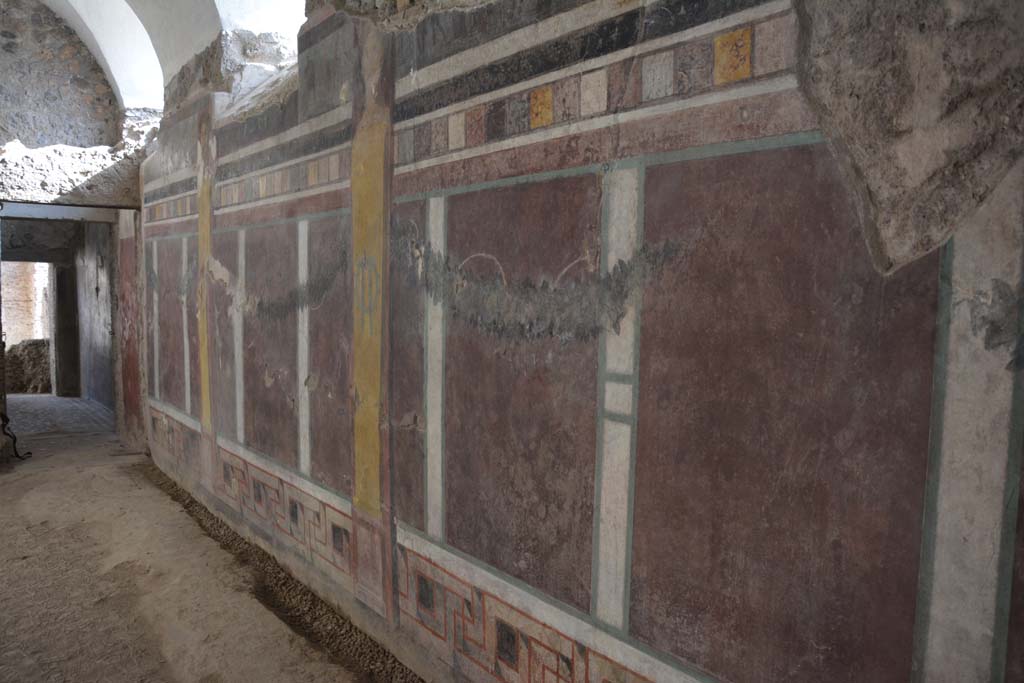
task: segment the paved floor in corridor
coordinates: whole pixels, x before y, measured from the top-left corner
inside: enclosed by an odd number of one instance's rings
[[[0,476],[0,682],[137,683],[273,683],[354,681],[355,677],[290,628],[254,597],[256,576],[203,532],[186,512],[141,474],[147,458],[122,447],[112,434],[88,434],[44,434],[24,438],[24,449],[34,452],[30,460],[3,465]],[[81,422],[61,414],[38,423],[48,428],[56,423],[66,428],[91,425],[90,407],[79,405]],[[23,401],[13,396],[12,408],[40,414],[47,401]]]
[[[11,420],[10,429],[20,438],[26,435],[56,432],[71,433],[108,432],[114,430],[114,414],[109,408],[97,402],[81,398],[59,397],[47,394],[9,394],[8,399],[8,414]]]

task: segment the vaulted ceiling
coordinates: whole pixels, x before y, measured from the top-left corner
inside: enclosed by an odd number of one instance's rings
[[[164,85],[195,55],[202,51],[223,31],[246,29],[256,33],[275,32],[293,41],[304,19],[304,1],[299,0],[42,0],[72,27],[97,58],[124,107],[145,107],[162,108]]]

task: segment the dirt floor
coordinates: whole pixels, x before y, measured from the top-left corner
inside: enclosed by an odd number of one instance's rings
[[[127,451],[110,435],[42,435],[25,438],[24,450],[32,450],[31,460],[7,464],[0,474],[0,674],[0,682],[228,682],[411,681],[419,680],[385,651],[285,573],[267,554],[243,541],[163,476],[144,455]]]

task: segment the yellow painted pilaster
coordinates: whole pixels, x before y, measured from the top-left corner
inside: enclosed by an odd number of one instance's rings
[[[383,315],[384,223],[385,218],[383,180],[385,146],[390,135],[390,124],[376,123],[358,132],[353,143],[352,164],[354,304],[353,308],[355,411],[354,417],[355,441],[355,479],[354,502],[365,514],[379,515],[381,504],[380,468],[381,454],[380,424],[382,403]]]
[[[365,95],[353,138],[351,171],[353,270],[353,347],[355,475],[353,500],[355,507],[367,517],[373,519],[382,519],[382,488],[381,469],[383,446],[381,434],[384,396],[383,378],[387,256],[387,233],[390,201],[391,117],[389,83],[385,70],[389,67],[387,38],[371,27],[361,31],[361,72]]]
[[[203,434],[213,434],[211,396],[208,309],[208,291],[209,265],[212,243],[214,167],[216,138],[212,133],[209,116],[204,115],[201,120],[199,145],[198,194],[197,200],[198,216],[198,276],[197,291],[200,393],[201,411],[200,415]]]

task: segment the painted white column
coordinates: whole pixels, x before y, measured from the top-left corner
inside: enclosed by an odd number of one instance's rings
[[[444,514],[444,421],[445,313],[444,302],[440,300],[441,291],[432,292],[424,290],[425,328],[425,382],[424,405],[426,428],[425,444],[426,456],[425,476],[426,480],[425,504],[426,532],[434,538],[443,542],[445,533]],[[446,198],[433,196],[429,201],[427,235],[432,259],[444,259],[446,254]],[[429,265],[424,263],[425,273]]]
[[[600,409],[598,429],[597,478],[595,488],[595,525],[592,574],[592,603],[594,616],[615,629],[628,630],[630,560],[635,448],[639,294],[633,293],[627,303],[627,308],[617,333],[610,326],[601,334],[601,364],[598,381]],[[630,262],[636,255],[642,230],[643,169],[637,166],[616,168],[604,175],[602,216],[604,240],[602,273],[610,273],[619,261]]]
[[[181,239],[181,285],[179,289],[182,322],[184,382],[184,412],[191,416],[191,376],[190,353],[190,342],[188,332],[187,280],[188,276],[188,236]]]
[[[963,226],[946,248],[944,267],[944,295],[939,315],[948,316],[948,329],[939,333],[933,443],[926,503],[918,620],[915,647],[915,680],[931,683],[964,683],[1002,681],[1005,663],[1009,590],[1020,466],[1020,374],[1008,368],[1017,342],[1017,317],[1024,251],[1024,164],[1018,164],[986,201],[975,217]],[[992,335],[1002,322],[1009,327],[1010,335]]]
[[[245,444],[245,436],[244,403],[245,399],[244,384],[244,367],[243,356],[244,350],[243,327],[246,297],[246,244],[245,231],[241,229],[238,233],[237,242],[238,249],[237,260],[237,276],[235,302],[233,321],[233,338],[235,382],[236,440],[241,445]]]
[[[310,396],[307,381],[309,373],[309,325],[310,315],[307,289],[309,276],[309,247],[308,243],[309,229],[308,221],[304,220],[298,223],[298,286],[301,293],[297,316],[297,371],[298,441],[299,469],[304,474],[309,475],[311,471],[310,428]]]

